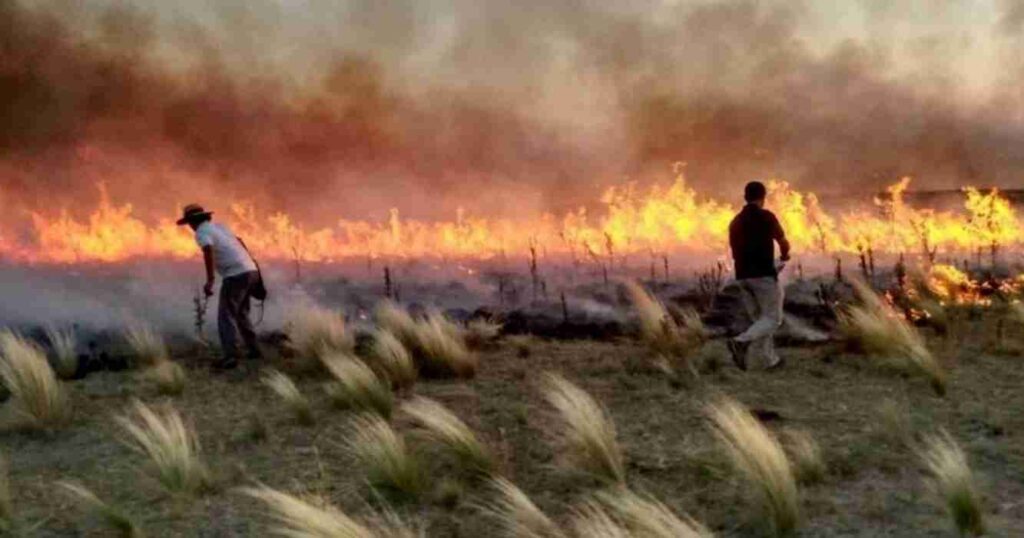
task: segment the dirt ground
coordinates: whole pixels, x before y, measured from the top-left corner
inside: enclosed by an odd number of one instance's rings
[[[563,469],[550,439],[556,425],[536,386],[541,372],[560,372],[599,399],[613,415],[628,462],[628,483],[636,490],[652,493],[677,511],[691,514],[722,536],[764,536],[764,529],[745,492],[747,488],[732,476],[703,416],[703,406],[718,393],[729,394],[754,409],[779,414],[767,424],[773,429],[800,428],[811,432],[823,447],[829,470],[824,482],[802,488],[803,521],[799,536],[955,536],[949,519],[929,493],[921,466],[905,439],[946,428],[964,447],[982,484],[991,536],[1024,536],[1024,377],[1020,354],[994,353],[980,325],[958,331],[969,338],[932,338],[931,345],[953,371],[948,395],[940,399],[923,380],[900,376],[834,344],[780,350],[789,359],[785,370],[740,372],[730,364],[721,343],[710,343],[699,355],[701,378],[685,384],[674,383],[644,361],[647,352],[631,342],[502,341],[483,353],[479,375],[471,381],[420,381],[414,392],[442,401],[474,428],[500,456],[505,474],[557,520],[565,521],[574,505],[599,485]],[[217,476],[217,491],[196,499],[170,498],[141,470],[145,459],[125,446],[113,418],[135,397],[151,403],[166,400],[130,372],[98,373],[71,384],[76,418],[68,429],[49,433],[1,433],[0,450],[9,460],[18,532],[27,536],[103,536],[106,531],[96,517],[83,512],[53,485],[56,480],[77,480],[133,515],[150,536],[268,536],[268,522],[262,506],[234,489],[258,481],[280,489],[321,495],[353,514],[368,514],[374,501],[343,447],[352,414],[331,408],[316,377],[299,378],[299,384],[314,401],[318,422],[312,428],[297,425],[277,398],[259,383],[256,368],[213,376],[195,357],[178,357],[190,365],[187,389],[172,401],[196,426],[206,460]],[[421,499],[395,507],[400,514],[424,526],[429,537],[484,537],[498,535],[493,522],[478,507],[489,493],[486,487],[462,481],[423,440],[408,436],[429,466],[431,489]],[[906,410],[909,427],[900,425],[885,408]],[[289,369],[282,358],[269,356],[263,364]],[[410,425],[397,415],[397,429],[410,433]]]

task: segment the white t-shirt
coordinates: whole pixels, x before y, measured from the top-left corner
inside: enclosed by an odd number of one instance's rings
[[[226,226],[208,221],[198,226],[195,231],[195,238],[200,247],[210,246],[213,252],[216,271],[222,278],[226,278],[257,270],[256,264],[237,238]]]

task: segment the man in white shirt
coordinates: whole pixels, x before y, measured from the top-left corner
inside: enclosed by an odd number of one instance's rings
[[[256,264],[241,239],[234,235],[226,226],[212,222],[212,212],[205,211],[199,204],[190,204],[183,209],[183,217],[177,221],[178,225],[187,225],[194,230],[196,240],[203,253],[206,273],[204,292],[207,297],[212,296],[215,279],[214,270],[222,277],[222,283],[218,306],[218,330],[224,357],[213,365],[215,369],[231,369],[237,367],[239,334],[245,345],[250,358],[257,358],[261,356],[252,324],[249,317],[252,290],[260,281],[260,275]]]

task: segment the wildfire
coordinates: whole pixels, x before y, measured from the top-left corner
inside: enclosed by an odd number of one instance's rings
[[[342,219],[333,227],[310,230],[282,212],[264,216],[250,203],[235,204],[225,218],[262,258],[324,262],[361,258],[489,259],[504,255],[522,256],[536,248],[547,254],[611,259],[621,255],[664,255],[677,252],[722,253],[726,249],[728,224],[738,207],[700,196],[680,175],[673,183],[642,190],[633,183],[611,188],[600,198],[604,209],[594,216],[582,208],[562,216],[548,215],[523,220],[492,220],[459,211],[453,220],[432,222],[405,219],[394,209],[385,223]],[[918,254],[934,261],[937,253],[996,253],[998,249],[1017,247],[1024,239],[1024,223],[1009,201],[996,190],[982,192],[973,188],[964,189],[964,211],[956,212],[912,208],[903,201],[909,178],[889,187],[889,198],[875,201],[875,209],[828,214],[813,193],[799,192],[783,181],[769,181],[768,207],[778,215],[798,251],[828,254],[873,252]],[[31,212],[31,237],[0,228],[0,257],[21,262],[46,263],[117,262],[135,258],[187,258],[195,256],[196,248],[188,230],[175,226],[171,217],[148,223],[133,212],[132,204],[115,205],[101,184],[99,206],[82,222],[63,212],[55,215]],[[950,270],[933,268],[936,283],[962,284]]]

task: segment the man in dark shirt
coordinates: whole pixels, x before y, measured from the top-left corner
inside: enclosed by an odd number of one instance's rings
[[[728,346],[738,367],[743,370],[747,370],[747,359],[751,348],[764,359],[768,369],[778,368],[784,364],[774,351],[773,336],[782,323],[783,291],[778,280],[778,274],[789,259],[790,247],[780,223],[773,213],[765,209],[766,187],[757,181],[746,184],[744,194],[746,205],[729,225],[729,240],[738,283],[743,291],[744,299],[751,317],[755,320],[746,331],[728,341]],[[780,251],[779,265],[775,261],[775,242],[779,243]]]

